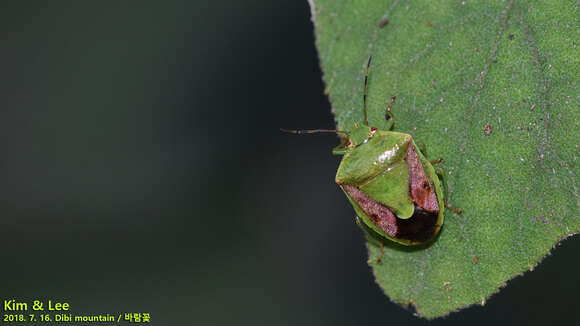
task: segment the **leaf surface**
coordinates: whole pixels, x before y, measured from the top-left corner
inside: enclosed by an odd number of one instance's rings
[[[363,84],[367,59],[373,56],[368,85],[368,114],[370,124],[381,128],[384,124],[385,105],[393,94],[397,99],[392,111],[395,119],[394,131],[410,133],[416,141],[424,141],[429,159],[443,157],[449,191],[448,203],[463,210],[463,216],[446,209],[444,226],[438,238],[431,244],[415,249],[390,244],[385,250],[382,264],[371,263],[377,281],[388,297],[402,305],[413,305],[421,317],[434,318],[476,303],[482,304],[510,279],[532,269],[561,240],[580,231],[579,159],[580,115],[578,84],[580,65],[578,44],[580,37],[578,1],[441,1],[311,0],[317,45],[328,93],[339,130],[352,130],[354,123],[363,121]],[[378,257],[379,248],[369,241],[370,258]]]

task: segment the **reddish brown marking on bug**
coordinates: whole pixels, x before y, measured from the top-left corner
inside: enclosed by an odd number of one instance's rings
[[[389,208],[373,200],[367,196],[355,186],[343,185],[343,187],[357,204],[362,208],[378,227],[390,236],[395,237],[397,233],[396,218],[395,216]]]
[[[377,202],[370,198],[355,186],[346,185],[342,185],[343,188],[360,207],[367,214],[374,224],[390,236],[396,238],[422,242],[428,240],[438,231],[440,226],[436,225],[437,217],[436,213],[428,212],[416,206],[413,215],[408,219],[398,219],[388,207]]]
[[[379,27],[382,28],[388,24],[389,22],[389,20],[385,18],[383,19],[379,22]]]
[[[377,131],[377,128],[376,127],[372,127],[371,126],[370,131],[373,132]]]
[[[422,164],[413,146],[409,146],[407,153],[406,159],[409,166],[409,173],[411,196],[415,204],[425,210],[432,213],[438,213],[439,209],[434,187],[427,178]]]

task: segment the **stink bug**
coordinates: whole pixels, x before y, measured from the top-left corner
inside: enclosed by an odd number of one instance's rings
[[[350,132],[324,129],[308,130],[281,130],[296,134],[306,134],[322,132],[338,133],[343,139],[343,145],[334,149],[332,153],[343,156],[338,168],[335,180],[346,195],[357,215],[356,222],[367,234],[378,240],[379,245],[383,248],[382,240],[386,239],[408,246],[423,244],[434,238],[440,230],[444,221],[444,211],[445,205],[460,215],[460,211],[446,204],[444,194],[443,173],[440,168],[437,172],[432,165],[443,160],[428,161],[419,147],[410,134],[390,131],[394,123],[394,119],[391,110],[395,100],[393,96],[385,111],[387,122],[385,131],[369,125],[367,118],[366,97],[368,74],[372,56],[367,63],[363,93],[363,123],[355,124]]]

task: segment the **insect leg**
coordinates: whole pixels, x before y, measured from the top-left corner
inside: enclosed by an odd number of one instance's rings
[[[418,140],[420,141],[416,141],[417,146],[421,152],[426,158],[427,155],[426,150],[426,146],[423,141]],[[442,158],[438,158],[436,159],[428,161],[433,165],[444,162],[444,159]]]
[[[426,148],[426,147],[425,143],[419,140],[417,141],[416,142],[416,143],[419,149],[424,156],[427,157]]]
[[[392,113],[391,114],[391,109],[393,105],[395,102],[396,97],[394,96],[392,96],[390,102],[386,107],[385,112],[385,118],[387,122],[386,130],[390,130],[392,127],[394,123],[394,117]]]
[[[378,264],[382,264],[382,259],[384,252],[384,244],[381,242],[379,243],[380,247],[380,252],[378,258],[377,257],[376,261]]]
[[[332,154],[335,155],[345,155],[346,153],[346,147],[344,146],[338,146],[334,148],[333,147]]]
[[[364,224],[365,223],[361,222],[360,218],[357,216],[355,220],[356,224],[361,228],[366,236],[367,240],[371,243],[379,247],[380,251],[379,256],[375,259],[369,258],[367,262],[367,263],[371,264],[375,260],[378,264],[382,264],[382,259],[384,251],[384,243],[380,240],[375,237],[371,232]]]
[[[444,159],[442,158],[438,158],[433,160],[432,160],[429,162],[433,165],[444,162]]]
[[[463,211],[449,204],[447,199],[449,198],[448,193],[448,188],[446,180],[446,175],[443,169],[442,168],[438,168],[437,167],[436,172],[438,174],[443,185],[444,191],[444,199],[445,197],[444,203],[446,207],[455,213],[459,215],[461,215]]]
[[[460,215],[462,214],[462,210],[459,209],[451,205],[445,200],[445,206],[449,209],[456,213],[456,214]]]

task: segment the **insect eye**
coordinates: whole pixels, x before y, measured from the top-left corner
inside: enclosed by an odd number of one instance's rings
[[[377,128],[376,127],[372,127],[370,128],[371,132],[373,132],[377,131]]]
[[[347,140],[346,144],[344,145],[346,146],[350,146],[351,144],[350,140]]]

